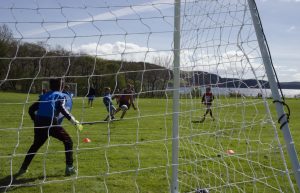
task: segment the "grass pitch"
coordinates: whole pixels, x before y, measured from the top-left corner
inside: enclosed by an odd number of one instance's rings
[[[29,172],[17,180],[13,180],[11,175],[17,172],[33,140],[33,124],[27,113],[29,106],[37,99],[38,95],[31,95],[1,92],[0,97],[1,108],[0,113],[0,192],[110,192],[114,193],[135,192],[170,192],[172,166],[172,99],[137,99],[138,112],[132,109],[128,111],[124,120],[108,123],[100,123],[89,125],[84,125],[84,130],[80,133],[66,120],[62,123],[73,139],[74,163],[78,170],[78,174],[70,177],[64,176],[65,162],[63,143],[51,137],[38,152],[29,167]],[[213,111],[217,121],[211,120],[208,116],[203,123],[192,123],[200,119],[206,109],[200,104],[200,99],[181,99],[180,103],[179,124],[179,163],[178,168],[179,192],[192,192],[198,188],[206,188],[213,192],[290,192],[291,188],[287,178],[272,124],[276,124],[279,137],[283,147],[283,153],[287,157],[285,145],[282,134],[276,122],[277,118],[271,100],[269,102],[273,116],[273,123],[265,113],[265,108],[261,99],[245,98],[219,98],[214,101]],[[93,108],[88,108],[86,99],[80,98],[75,98],[72,114],[82,122],[102,121],[106,116],[106,111],[101,98],[95,99]],[[299,136],[300,118],[300,100],[288,98],[287,102],[291,109],[290,127],[297,150],[300,150]],[[235,154],[229,155],[225,152],[229,149],[234,150]],[[92,139],[90,143],[83,143],[84,138]],[[290,162],[288,157],[286,161],[290,170]],[[291,177],[295,185],[293,173]]]

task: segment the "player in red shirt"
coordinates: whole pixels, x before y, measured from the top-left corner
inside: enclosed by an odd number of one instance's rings
[[[127,110],[129,110],[129,109],[132,104],[133,109],[136,110],[136,108],[134,104],[134,97],[133,99],[134,92],[131,85],[129,84],[128,84],[126,89],[124,89],[122,94],[121,95],[118,100],[118,103],[119,107],[117,109],[115,114],[117,113],[121,110],[123,111],[121,116],[120,119],[123,119],[124,115],[125,115]]]
[[[214,95],[212,94],[211,89],[212,88],[208,87],[206,88],[206,92],[204,93],[202,97],[202,102],[201,100],[202,104],[204,104],[206,107],[206,111],[201,121],[202,122],[204,121],[207,114],[209,113],[212,119],[215,120],[212,113],[211,106],[214,99]]]

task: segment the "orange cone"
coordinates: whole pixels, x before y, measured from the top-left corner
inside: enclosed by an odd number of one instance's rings
[[[227,149],[227,154],[232,155],[235,153],[233,150],[229,149],[228,151]]]
[[[90,143],[92,141],[88,138],[84,138],[83,141],[85,143]]]

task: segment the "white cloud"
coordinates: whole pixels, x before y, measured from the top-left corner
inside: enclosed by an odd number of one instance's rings
[[[192,50],[183,50],[181,53],[181,70],[198,70],[218,74],[222,77],[247,78],[256,78],[252,70],[243,53],[240,51],[231,50],[223,53],[219,56],[196,53]],[[147,48],[133,43],[117,42],[112,43],[107,43],[101,44],[93,43],[76,46],[75,45],[73,51],[76,53],[87,54],[111,60],[118,60],[140,62],[149,62],[171,67],[173,60],[173,54],[172,50],[168,51],[160,51],[153,48]],[[299,70],[296,65],[295,67],[284,65],[274,65],[281,81],[300,81],[300,75]],[[264,67],[260,60],[250,59],[256,57],[248,55],[253,69],[255,72],[258,78],[265,76],[265,72]]]
[[[290,32],[291,32],[295,30],[297,28],[295,26],[291,26],[285,31]]]
[[[158,51],[152,48],[145,47],[132,43],[118,42],[114,42],[116,43],[109,43],[101,44],[93,43],[81,45],[73,49],[74,52],[80,54],[87,54],[99,57],[106,59],[113,60],[135,61],[136,62],[144,61],[153,63],[153,60],[158,57],[166,57],[170,55],[170,52],[164,51]]]
[[[196,70],[209,72],[218,74],[223,77],[248,78],[253,78],[255,77],[252,70],[255,70],[257,76],[263,76],[265,73],[263,66],[259,61],[251,59],[256,57],[250,56],[250,64],[246,59],[243,53],[240,51],[231,50],[221,54],[220,56],[211,55],[194,52],[194,50],[181,50],[181,70]],[[111,60],[118,60],[140,62],[146,62],[159,64],[165,66],[172,66],[173,58],[173,54],[172,50],[168,51],[161,51],[150,48],[145,47],[132,43],[118,42],[113,43],[109,43],[101,44],[92,43],[78,46],[79,47],[74,46],[73,52],[80,54],[87,54]],[[168,60],[168,64],[164,63]]]
[[[288,69],[282,69],[282,71],[293,73],[295,73],[299,71],[296,69],[290,68]]]
[[[260,59],[255,57],[250,54],[247,55],[249,62],[242,51],[236,50],[229,50],[218,55],[210,54],[205,54],[194,52],[194,50],[186,50],[181,52],[181,65],[184,70],[196,70],[208,72],[212,73],[217,74],[222,77],[240,78],[245,79],[256,78],[254,76],[261,77],[265,75],[265,70]],[[255,71],[255,75],[254,75],[253,71]]]
[[[300,81],[300,73],[294,73],[296,74],[292,74],[292,78],[288,81]]]
[[[138,5],[121,8],[117,10],[110,10],[106,12],[90,17],[77,20],[77,22],[69,22],[67,26],[66,23],[56,24],[50,25],[44,24],[43,27],[47,29],[47,33],[48,32],[64,29],[70,27],[72,27],[85,24],[88,22],[92,22],[95,20],[115,20],[116,18],[120,18],[126,16],[138,13],[142,13],[154,11],[157,9],[165,9],[169,8],[173,6],[173,0],[157,0],[155,1],[149,2]],[[46,31],[42,28],[38,28],[40,29],[36,29],[23,33],[27,36],[32,36],[44,33],[46,33]]]

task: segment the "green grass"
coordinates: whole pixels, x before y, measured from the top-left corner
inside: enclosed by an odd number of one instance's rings
[[[0,173],[1,193],[10,184],[7,192],[106,192],[119,193],[144,192],[153,193],[170,192],[172,165],[172,100],[160,99],[140,99],[136,101],[140,111],[129,110],[125,120],[108,123],[85,125],[84,130],[79,134],[67,120],[62,124],[72,137],[74,144],[74,164],[78,169],[78,176],[64,177],[65,164],[64,149],[62,143],[51,137],[38,152],[31,164],[28,172],[18,180],[12,181],[10,174],[17,172],[33,139],[33,125],[27,113],[29,106],[37,99],[37,95],[31,95],[1,92],[0,97],[1,108],[0,113]],[[204,110],[199,99],[182,99],[179,120],[180,143],[178,174],[180,192],[192,192],[195,188],[206,187],[212,192],[291,192],[287,177],[284,172],[283,163],[271,123],[265,113],[266,111],[261,100],[248,98],[219,98],[214,103],[214,115],[218,121],[213,121],[208,117],[204,123],[191,123],[192,120],[199,120]],[[74,101],[74,108],[72,112],[82,122],[103,120],[107,114],[100,98],[94,101],[94,108],[85,108],[87,101],[78,97]],[[300,150],[300,137],[299,133],[300,121],[300,100],[288,98],[287,102],[291,108],[290,127],[297,150]],[[287,156],[281,131],[277,128],[278,134],[282,144],[287,163],[290,169],[290,162]],[[269,100],[275,123],[276,115],[271,99]],[[236,153],[231,156],[226,154],[226,149],[233,149]],[[85,137],[91,138],[92,143],[82,143]],[[294,176],[291,174],[292,180],[295,185]]]

